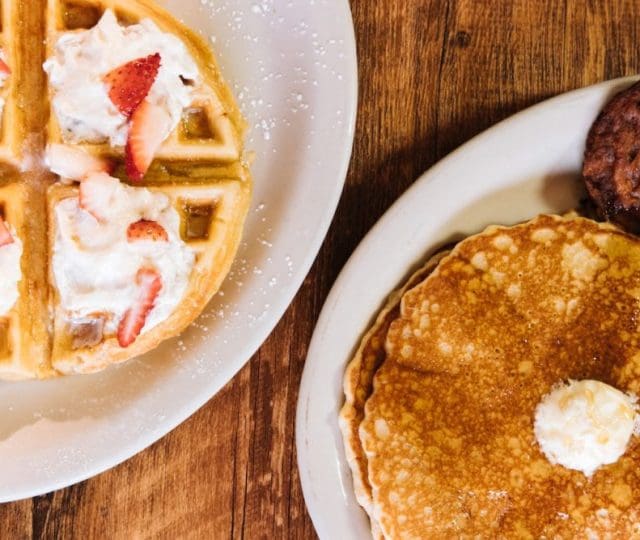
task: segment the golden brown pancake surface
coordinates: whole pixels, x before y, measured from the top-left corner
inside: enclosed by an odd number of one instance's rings
[[[533,432],[534,408],[555,383],[569,379],[596,379],[627,392],[640,393],[640,352],[638,336],[640,285],[640,240],[612,227],[581,218],[567,219],[543,215],[533,221],[510,228],[493,227],[460,243],[429,277],[403,296],[400,316],[390,326],[386,344],[387,358],[376,373],[373,393],[366,404],[360,435],[368,463],[368,480],[372,487],[374,517],[388,538],[572,538],[607,533],[624,539],[640,534],[640,443],[633,436],[625,454],[616,463],[599,468],[590,479],[580,473],[549,462],[539,449]]]
[[[342,433],[347,457],[352,473],[356,498],[370,516],[374,538],[380,537],[378,527],[372,515],[371,487],[367,475],[367,461],[359,436],[359,427],[364,417],[365,404],[373,389],[373,376],[386,357],[384,343],[391,322],[398,317],[401,298],[405,292],[422,281],[435,269],[447,252],[440,252],[429,258],[425,265],[415,272],[402,288],[392,293],[378,315],[373,325],[362,339],[361,343],[346,370],[344,381],[345,402],[340,413],[340,426]]]

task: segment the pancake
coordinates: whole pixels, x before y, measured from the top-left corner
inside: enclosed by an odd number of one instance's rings
[[[413,274],[404,286],[390,295],[385,305],[378,315],[372,327],[363,338],[345,373],[344,384],[345,402],[340,413],[339,422],[342,433],[348,462],[351,469],[356,497],[358,501],[367,512],[371,520],[374,537],[378,537],[377,525],[372,516],[371,488],[367,476],[367,461],[359,438],[359,427],[364,417],[364,406],[373,389],[373,376],[380,365],[384,362],[385,356],[384,343],[388,329],[392,321],[398,317],[400,301],[405,292],[422,281],[433,271],[447,252],[441,252],[430,258],[426,264]]]
[[[390,324],[386,344],[386,359],[376,372],[373,393],[366,403],[360,434],[368,463],[367,477],[372,489],[372,513],[386,538],[512,538],[637,537],[640,533],[640,440],[633,436],[624,454],[615,463],[601,467],[588,479],[583,473],[551,464],[538,447],[533,429],[535,407],[557,383],[571,379],[596,379],[628,393],[640,394],[640,345],[637,332],[640,312],[640,240],[608,225],[581,218],[541,217],[514,227],[492,227],[459,243],[425,280],[402,296],[400,316]]]

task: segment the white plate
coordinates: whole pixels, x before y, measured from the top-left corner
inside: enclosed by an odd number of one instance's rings
[[[610,95],[628,85],[632,78],[615,80],[562,95],[537,105],[506,120],[478,136],[441,161],[419,179],[391,208],[364,239],[341,273],[326,302],[315,330],[305,366],[298,405],[296,432],[299,470],[306,502],[320,539],[371,538],[367,518],[356,502],[337,420],[343,400],[342,383],[344,370],[360,339],[389,292],[398,287],[427,254],[442,244],[479,231],[489,224],[514,224],[544,212],[561,212],[576,206],[581,190],[578,181],[587,130]]]
[[[180,339],[172,341],[144,357],[98,375],[18,384],[0,383],[0,502],[28,497],[72,484],[112,467],[153,443],[203,405],[237,372],[273,329],[304,279],[327,230],[343,186],[352,144],[357,92],[356,58],[352,22],[347,0],[299,0],[292,2],[269,0],[167,0],[160,3],[193,28],[214,39],[214,46],[224,74],[231,85],[251,126],[247,148],[256,151],[254,200],[236,264],[224,287],[207,311]]]

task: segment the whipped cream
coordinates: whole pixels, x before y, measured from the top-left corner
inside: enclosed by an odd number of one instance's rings
[[[601,466],[613,463],[625,452],[637,420],[637,410],[636,399],[602,382],[591,380],[582,380],[556,386],[550,393],[543,397],[536,409],[535,415],[534,432],[541,449],[551,464],[559,464],[567,468],[580,471],[589,477]]]
[[[0,247],[0,316],[6,315],[12,308],[15,304],[18,298],[18,283],[21,278],[21,272],[20,261],[23,249],[22,242],[10,224],[6,224],[13,238],[13,242]]]
[[[108,9],[96,26],[88,30],[63,34],[56,43],[54,55],[45,62],[43,66],[49,77],[49,83],[53,91],[52,104],[66,142],[103,142],[108,140],[112,146],[123,146],[126,142],[128,131],[127,118],[119,112],[108,96],[108,87],[103,81],[103,77],[112,70],[130,61],[156,53],[161,54],[161,65],[156,79],[146,99],[152,103],[163,107],[171,119],[171,125],[164,135],[165,139],[179,122],[184,108],[192,102],[192,88],[182,80],[197,81],[199,76],[197,66],[180,39],[171,34],[162,32],[150,19],[144,19],[138,24],[124,27],[119,24],[112,10]]]
[[[56,233],[53,251],[53,273],[62,308],[68,311],[70,318],[79,319],[98,313],[108,315],[104,330],[108,334],[113,334],[125,312],[134,305],[139,295],[136,274],[141,267],[153,267],[161,273],[162,287],[153,308],[149,313],[142,331],[147,331],[167,318],[173,311],[184,295],[195,259],[194,251],[182,241],[179,234],[180,220],[177,212],[164,194],[154,193],[144,188],[133,188],[105,175],[110,184],[109,203],[101,210],[105,219],[100,221],[80,207],[78,197],[64,199],[55,206]],[[127,227],[141,219],[157,221],[167,231],[168,241],[139,240],[132,242],[127,241]]]

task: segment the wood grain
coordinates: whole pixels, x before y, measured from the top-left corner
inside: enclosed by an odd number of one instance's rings
[[[2,538],[177,538],[314,538],[314,531],[304,505],[296,467],[294,439],[295,404],[306,352],[315,321],[330,287],[352,250],[384,211],[427,167],[474,135],[516,111],[555,94],[600,81],[637,72],[640,60],[635,1],[596,1],[463,0],[351,0],[359,50],[360,80],[360,106],[353,160],[342,200],[326,241],[302,289],[273,334],[247,366],[197,414],[152,447],[113,470],[75,486],[42,497],[0,506]]]

